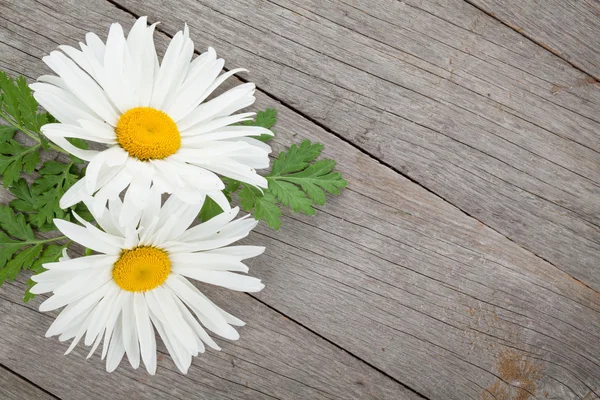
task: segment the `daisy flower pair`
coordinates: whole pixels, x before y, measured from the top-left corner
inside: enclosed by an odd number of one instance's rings
[[[206,346],[220,349],[206,331],[234,341],[240,336],[233,327],[244,323],[211,302],[188,278],[238,291],[255,292],[264,288],[260,280],[240,274],[249,270],[241,261],[263,253],[262,246],[228,246],[249,234],[257,222],[251,218],[233,220],[238,213],[221,192],[224,186],[220,175],[259,187],[267,187],[266,181],[255,170],[268,167],[270,147],[252,137],[272,133],[268,129],[237,124],[252,118],[253,113],[232,114],[253,103],[255,86],[251,83],[239,85],[209,100],[209,96],[238,69],[221,74],[224,64],[212,48],[193,59],[194,49],[187,26],[175,35],[160,62],[154,47],[153,34],[156,24],[148,26],[146,17],[138,19],[126,37],[119,24],[112,24],[105,44],[96,34],[88,33],[80,49],[63,45],[42,59],[57,75],[44,75],[31,85],[35,99],[59,121],[42,127],[43,135],[68,152],[89,162],[85,176],[68,190],[60,201],[61,207],[66,208],[83,201],[95,219],[97,226],[74,215],[81,225],[61,220],[53,221],[66,237],[99,254],[72,259],[65,252],[58,262],[45,264],[46,271],[31,278],[37,283],[31,293],[53,293],[40,307],[41,312],[64,308],[48,330],[47,336],[59,335],[61,341],[73,339],[68,354],[81,340],[91,348],[90,357],[103,342],[102,356],[107,358],[106,370],[113,372],[125,354],[134,368],[139,367],[141,359],[150,375],[156,372],[156,330],[180,371],[187,372],[193,356],[204,351]],[[190,229],[207,195],[225,212]],[[72,145],[70,137],[99,143],[102,150],[84,150]],[[171,194],[161,207],[161,195]]]

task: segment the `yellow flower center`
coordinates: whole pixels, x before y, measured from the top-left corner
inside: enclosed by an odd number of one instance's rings
[[[167,254],[164,250],[152,247],[137,247],[130,250],[124,250],[120,257],[114,265],[112,273],[113,278],[116,284],[124,290],[132,292],[142,292],[154,289],[162,284],[167,278],[171,269],[171,264]]]
[[[180,133],[176,124],[169,115],[159,110],[149,107],[137,107],[129,110],[122,114],[115,129],[118,143],[132,156],[144,161],[152,159],[163,159],[173,154],[180,148],[181,142],[181,138]]]

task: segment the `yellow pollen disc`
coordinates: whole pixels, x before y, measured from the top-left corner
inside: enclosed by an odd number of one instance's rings
[[[162,284],[167,278],[171,269],[171,264],[167,254],[164,250],[152,247],[137,247],[130,250],[124,250],[118,260],[114,265],[112,273],[113,279],[118,286],[124,290],[132,292],[142,292],[154,289]]]
[[[169,115],[159,110],[149,107],[136,107],[129,110],[122,114],[118,122],[115,130],[118,143],[132,156],[144,161],[152,159],[163,159],[173,154],[180,148],[181,142],[181,138],[180,133],[176,124]]]

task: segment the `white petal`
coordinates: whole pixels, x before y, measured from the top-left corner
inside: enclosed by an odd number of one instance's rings
[[[107,99],[103,90],[94,82],[92,78],[77,66],[74,62],[58,51],[52,51],[50,55],[43,58],[43,61],[61,77],[67,86],[75,96],[97,114],[101,116],[104,120],[112,125],[116,124],[118,117],[113,107]]]
[[[204,63],[202,67],[194,71],[194,75],[190,75],[183,83],[173,102],[166,105],[167,113],[177,122],[202,102],[206,97],[204,94],[223,68],[224,64],[224,60],[220,59],[208,63]]]
[[[88,229],[60,219],[54,219],[53,221],[59,230],[66,236],[85,247],[89,248],[97,252],[111,255],[120,253],[121,248],[111,243],[112,237],[106,234],[100,235],[104,232],[99,231],[100,234],[92,234]]]
[[[70,187],[60,199],[59,206],[64,209],[72,206],[76,204],[81,201],[87,201],[91,199],[91,196],[87,192],[84,179],[81,179],[74,184],[74,185]]]
[[[134,293],[134,297],[133,302],[136,327],[138,332],[141,357],[145,365],[148,372],[152,375],[154,375],[156,371],[156,344],[154,332],[149,316],[149,313],[144,294],[140,293]]]
[[[111,255],[103,255],[93,255],[71,259],[59,260],[59,262],[47,263],[43,264],[43,267],[51,271],[59,271],[71,274],[81,272],[87,269],[103,267],[114,264],[117,260],[119,256]],[[35,281],[38,282],[46,281],[44,277],[48,275],[48,271],[46,271],[31,278]]]
[[[69,142],[63,137],[57,136],[53,136],[51,132],[50,132],[52,128],[46,125],[41,128],[42,133],[48,137],[51,141],[71,154],[86,161],[90,161],[100,153],[94,150],[84,150],[77,147],[73,145]]]
[[[251,98],[250,106],[254,101],[254,95],[255,85],[252,83],[246,83],[231,89],[217,97],[199,106],[187,115],[181,121],[176,121],[180,130],[182,131],[192,126],[211,119],[233,104],[247,103]]]
[[[183,253],[171,254],[169,258],[172,264],[173,272],[182,273],[175,270],[197,269],[200,270],[226,271],[247,272],[248,268],[236,257],[220,254],[212,254],[209,252],[199,252],[197,253]]]
[[[235,207],[230,210],[220,214],[214,217],[208,221],[195,226],[185,232],[177,238],[175,238],[176,241],[189,242],[196,242],[212,235],[220,230],[236,217],[239,212],[239,208]]]
[[[237,139],[244,137],[258,136],[265,134],[273,136],[273,132],[270,130],[262,127],[250,126],[227,126],[211,131],[211,132],[193,136],[191,135],[182,137],[182,147],[187,148],[202,148],[211,142],[215,141]],[[256,147],[260,146],[260,149],[269,153],[270,151],[270,145],[268,148],[268,152],[265,144],[259,141],[262,145],[257,146],[253,143]],[[185,133],[193,133],[195,129],[192,128]]]
[[[251,120],[255,113],[249,112],[225,117],[217,118],[210,121],[194,125],[182,131],[181,132],[182,137],[192,137],[200,135],[209,133],[224,127],[241,122]]]
[[[175,274],[171,274],[165,282],[169,289],[183,301],[187,306],[191,308],[198,317],[204,326],[215,333],[228,339],[236,341],[239,337],[239,333],[227,323],[222,314],[218,312],[212,304],[207,299],[200,295],[198,289],[185,280],[185,278]]]
[[[124,347],[131,366],[135,369],[139,368],[140,360],[140,353],[136,321],[135,311],[133,303],[133,292],[125,292],[123,302],[122,327],[123,341]]]
[[[169,331],[173,333],[187,350],[192,353],[196,352],[196,343],[194,338],[194,334],[190,327],[184,323],[170,292],[160,286],[145,293],[146,298],[149,309],[156,315],[162,313],[161,319],[166,325]]]
[[[224,287],[231,290],[247,292],[257,292],[263,289],[264,286],[259,279],[226,271],[220,271],[208,270],[192,267],[173,267],[173,272],[193,279],[207,283]]]
[[[187,71],[191,57],[193,53],[193,44],[189,38],[185,33],[180,31],[172,39],[166,51],[161,64],[160,69],[157,75],[152,96],[151,107],[163,110],[163,105],[168,103],[168,99],[170,92],[173,96],[175,90],[183,80]]]
[[[123,357],[125,350],[123,340],[122,325],[120,321],[121,317],[120,315],[115,326],[114,333],[110,341],[110,347],[108,351],[107,361],[106,368],[107,372],[113,372],[118,366]],[[106,338],[105,341],[106,344]]]
[[[88,346],[95,342],[98,337],[102,338],[102,334],[106,328],[109,317],[114,306],[120,289],[117,285],[115,285],[110,287],[108,291],[96,308],[93,316],[87,330],[84,344]]]

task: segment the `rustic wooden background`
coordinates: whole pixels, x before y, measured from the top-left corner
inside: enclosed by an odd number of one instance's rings
[[[64,358],[65,344],[42,336],[54,317],[36,311],[42,297],[23,305],[24,278],[0,288],[0,399],[454,399],[459,400],[600,399],[600,33],[600,2],[596,0],[179,0],[0,0],[0,68],[33,80],[48,70],[39,59],[60,44],[76,44],[88,30],[105,35],[111,22],[119,21],[128,28],[139,15],[160,23],[156,37],[160,50],[187,21],[198,51],[214,46],[230,68],[243,66],[251,70],[234,81],[251,80],[258,85],[256,108],[277,107],[280,113],[275,149],[306,138],[323,142],[349,181],[348,189],[311,218],[286,213],[282,230],[276,233],[262,225],[247,241],[267,245],[267,252],[250,264],[251,272],[267,283],[264,292],[249,295],[207,288],[217,303],[246,321],[239,342],[221,342],[223,352],[210,351],[195,359],[188,375],[180,375],[168,356],[161,354],[156,377],[123,365],[109,375],[97,356],[85,361],[85,347]]]

